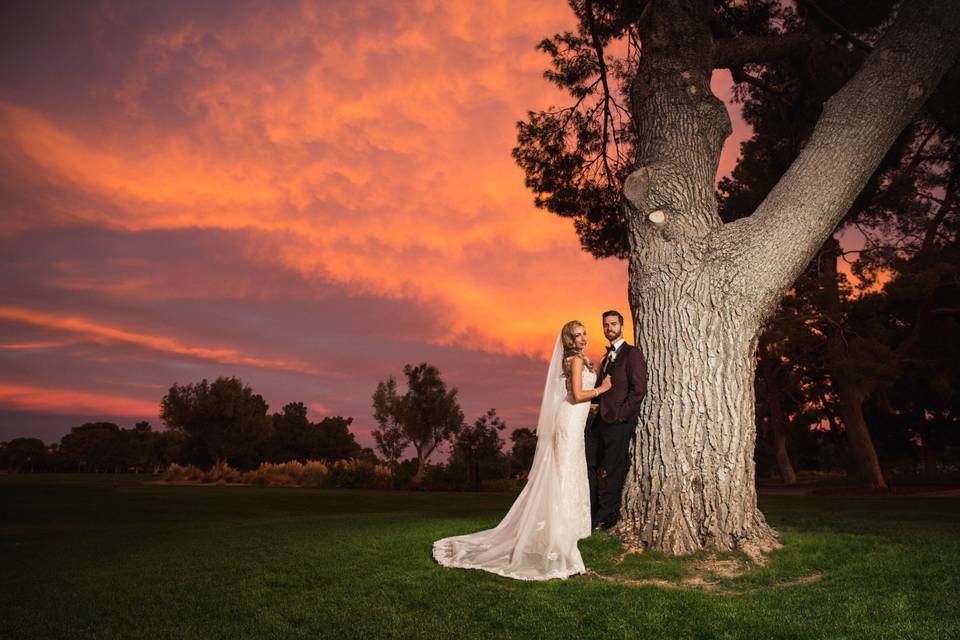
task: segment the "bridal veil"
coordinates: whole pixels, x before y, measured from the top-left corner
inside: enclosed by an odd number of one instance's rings
[[[576,540],[590,535],[589,500],[583,444],[583,430],[590,403],[573,404],[567,400],[567,381],[563,373],[563,344],[558,335],[550,361],[537,426],[537,446],[527,483],[504,518],[495,528],[436,541],[433,546],[433,557],[444,566],[485,570],[503,576],[524,580],[542,580],[567,577],[585,570]]]

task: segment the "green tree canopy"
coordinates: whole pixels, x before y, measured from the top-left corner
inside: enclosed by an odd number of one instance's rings
[[[481,475],[483,471],[503,462],[502,450],[504,443],[499,434],[506,428],[505,422],[497,415],[496,410],[491,408],[486,414],[480,417],[471,425],[464,427],[458,434],[454,443],[450,463],[454,465],[459,465],[467,468],[467,484],[475,491],[480,491]]]
[[[310,422],[307,415],[307,408],[301,401],[286,404],[281,411],[271,416],[272,432],[269,443],[266,447],[268,459],[274,462],[282,462],[290,460],[304,461],[314,459],[334,460],[360,456],[361,448],[348,428],[353,419],[336,416],[325,418],[318,423]]]
[[[97,470],[101,468],[116,467],[124,463],[124,442],[120,427],[116,424],[109,422],[94,422],[85,424],[72,428],[70,433],[64,436],[61,440],[59,454],[72,465],[79,469],[88,470]]]
[[[29,472],[44,469],[48,460],[49,454],[46,444],[37,438],[15,438],[7,442],[0,443],[0,468],[18,472]]]
[[[379,450],[390,460],[396,461],[406,447],[412,445],[417,453],[418,470],[414,478],[415,485],[421,483],[426,475],[426,462],[439,445],[452,439],[463,427],[464,417],[457,400],[457,388],[448,389],[437,368],[425,362],[417,366],[406,365],[403,370],[407,381],[407,391],[400,395],[394,376],[379,383],[373,395],[374,417],[380,427],[373,432]]]
[[[537,437],[534,431],[528,428],[517,428],[510,435],[512,446],[510,455],[513,468],[524,473],[528,472],[532,465],[537,443]]]
[[[161,402],[161,418],[170,429],[181,429],[192,435],[200,445],[219,465],[234,456],[247,455],[269,438],[270,426],[267,416],[268,406],[262,397],[236,377],[219,377],[211,384],[205,378],[201,382],[182,385],[174,384]]]

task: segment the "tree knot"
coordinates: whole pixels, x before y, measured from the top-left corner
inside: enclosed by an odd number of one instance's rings
[[[644,204],[650,192],[652,183],[653,171],[648,167],[640,167],[628,175],[624,183],[623,194],[627,201],[635,208],[642,211],[645,207]]]

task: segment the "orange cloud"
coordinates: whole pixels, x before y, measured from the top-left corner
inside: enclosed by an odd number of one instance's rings
[[[613,306],[626,310],[626,266],[614,260],[598,261],[582,252],[570,222],[535,209],[521,173],[510,158],[516,124],[529,110],[570,102],[541,77],[548,59],[533,48],[541,38],[573,27],[573,15],[565,4],[466,1],[417,4],[292,6],[256,15],[239,15],[212,26],[191,19],[149,34],[119,77],[103,89],[116,97],[116,111],[89,115],[86,128],[33,109],[0,102],[0,137],[43,171],[36,179],[70,186],[111,206],[78,205],[71,213],[80,221],[129,230],[208,228],[251,230],[244,255],[254,263],[291,269],[319,286],[332,281],[364,294],[415,301],[445,316],[446,332],[424,338],[437,343],[466,342],[486,351],[542,355],[563,322],[578,316],[599,337],[598,313]],[[198,349],[155,337],[104,335],[82,328],[92,335],[219,361],[297,368],[305,364],[248,357],[229,350]],[[177,113],[176,126],[155,115],[160,97]],[[725,152],[720,171],[731,165],[733,155]],[[135,296],[138,284],[124,283]],[[139,295],[151,295],[146,283]]]
[[[12,351],[27,350],[52,349],[70,345],[76,341],[72,341],[63,340],[59,341],[30,342],[26,343],[10,343],[0,344],[0,349]]]
[[[16,385],[0,383],[0,406],[9,409],[29,411],[39,411],[72,415],[133,416],[158,416],[159,407],[157,402],[148,402],[126,397],[92,393],[69,389],[54,389],[43,387]]]

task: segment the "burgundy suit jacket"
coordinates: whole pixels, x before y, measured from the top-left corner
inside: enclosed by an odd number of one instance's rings
[[[617,351],[617,356],[612,365],[601,366],[603,375],[599,378],[597,384],[609,375],[612,379],[613,388],[599,396],[599,415],[606,424],[633,422],[638,418],[640,405],[646,393],[647,385],[647,368],[645,359],[640,349],[625,342]]]

